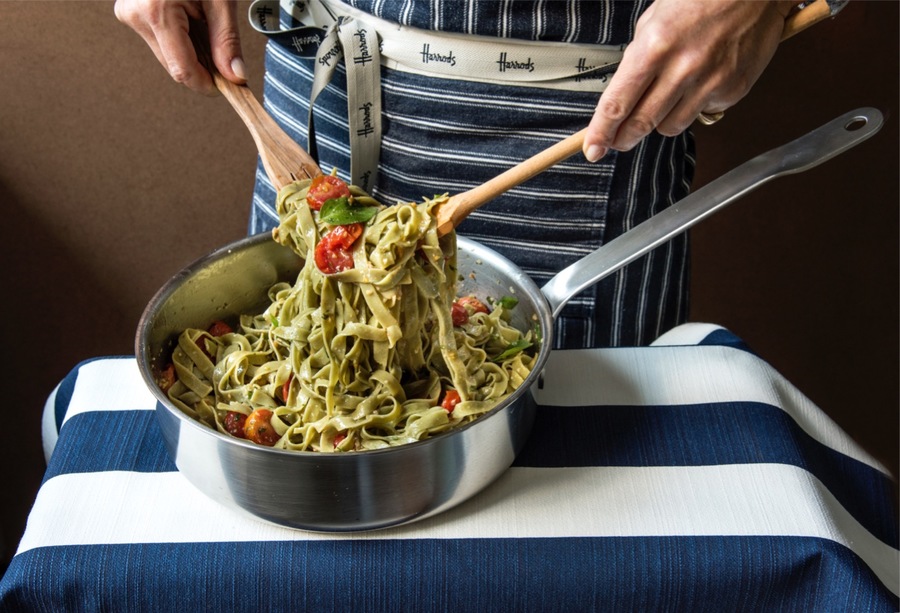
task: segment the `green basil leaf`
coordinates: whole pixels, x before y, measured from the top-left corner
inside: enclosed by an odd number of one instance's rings
[[[500,362],[511,357],[532,346],[530,341],[524,339],[520,339],[507,346],[507,347],[503,352],[493,359],[494,362]]]
[[[324,203],[319,212],[319,219],[330,225],[346,225],[354,223],[364,223],[370,220],[378,211],[378,207],[372,206],[354,206],[348,197],[339,197],[341,198],[329,199]]]
[[[500,306],[506,310],[510,310],[517,306],[518,302],[519,302],[518,298],[511,296],[502,296],[496,303]]]

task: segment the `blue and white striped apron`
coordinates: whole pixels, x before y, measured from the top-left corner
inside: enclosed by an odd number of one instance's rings
[[[466,191],[586,126],[598,101],[597,92],[518,86],[426,76],[381,66],[382,136],[377,180],[369,191],[384,203]],[[540,285],[576,260],[688,194],[694,168],[693,138],[689,132],[672,139],[653,133],[630,152],[612,152],[595,165],[578,155],[535,177],[473,213],[457,230],[510,258]],[[352,0],[347,4],[384,20],[426,30],[517,39],[605,45],[626,45],[647,2],[532,1],[528,2],[443,2],[439,0]],[[682,235],[572,299],[557,321],[556,344],[560,348],[644,345],[687,318],[688,240]],[[307,121],[315,62],[296,56],[289,47],[271,39],[266,50],[265,104],[272,116],[300,143],[308,142]],[[329,85],[315,99],[315,134],[320,166],[328,173],[333,168],[347,180],[350,169],[345,66],[339,65]],[[276,226],[275,193],[260,165],[257,174],[249,232],[261,232]],[[297,25],[282,12],[283,26]]]

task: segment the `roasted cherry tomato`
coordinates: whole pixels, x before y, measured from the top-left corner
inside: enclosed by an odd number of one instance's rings
[[[174,384],[176,379],[174,364],[170,363],[163,369],[157,373],[157,384],[163,392],[167,392]]]
[[[452,413],[455,407],[461,400],[460,394],[455,390],[450,389],[446,391],[441,402],[441,407],[448,411],[448,413]]]
[[[336,449],[347,437],[346,433],[339,433],[337,434],[336,434],[333,440],[333,444]]]
[[[244,430],[247,416],[241,413],[233,411],[229,411],[226,415],[223,424],[226,431],[233,436],[240,438],[245,438],[245,434]]]
[[[350,196],[350,191],[348,186],[344,181],[337,177],[330,175],[320,175],[315,178],[310,185],[306,197],[308,205],[314,210],[319,210],[326,201],[337,198]]]
[[[247,439],[261,445],[270,446],[274,445],[280,438],[271,424],[271,419],[273,415],[272,411],[268,409],[256,409],[247,416],[244,426],[244,434]]]
[[[217,320],[211,324],[207,331],[211,336],[215,337],[224,336],[222,335],[233,333],[233,330],[230,325],[221,320]]]
[[[218,337],[234,332],[230,325],[221,320],[217,320],[210,325],[207,331],[208,334],[213,337]],[[196,344],[201,350],[210,360],[215,360],[207,345],[207,337],[201,333],[196,340]]]
[[[453,321],[453,325],[458,327],[467,323],[469,318],[476,313],[490,313],[489,309],[484,303],[474,296],[463,296],[454,301],[451,307],[451,316]]]
[[[207,346],[207,342],[208,338],[205,334],[200,334],[197,338],[195,342],[201,351],[211,360],[213,360],[213,357],[209,350]]]
[[[456,300],[457,303],[467,308],[472,314],[477,313],[488,313],[490,312],[487,306],[477,298],[473,296],[463,296]]]
[[[468,322],[469,314],[465,307],[456,302],[451,305],[451,316],[453,324],[456,327],[461,326]]]
[[[353,260],[351,251],[353,243],[362,235],[364,226],[360,223],[337,226],[322,237],[316,246],[314,256],[317,267],[325,274],[332,274],[353,268]]]

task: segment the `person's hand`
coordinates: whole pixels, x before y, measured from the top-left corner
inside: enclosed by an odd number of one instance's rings
[[[587,160],[596,161],[610,149],[624,151],[631,149],[654,129],[665,136],[674,136],[686,130],[700,113],[713,114],[724,111],[745,96],[770,61],[780,41],[786,17],[796,2],[713,0],[656,0],[638,20],[633,41],[627,46],[620,65],[600,99],[585,136],[583,150]]]
[[[189,34],[191,20],[206,21],[212,59],[218,71],[228,80],[238,84],[246,83],[245,67],[242,55],[235,3],[228,0],[116,0],[114,11],[118,20],[135,30],[145,41],[174,80],[200,93],[214,95],[216,90],[209,72],[199,61]]]

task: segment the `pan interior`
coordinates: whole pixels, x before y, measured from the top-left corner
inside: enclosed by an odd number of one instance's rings
[[[289,249],[274,242],[268,232],[237,241],[199,260],[173,277],[150,302],[139,323],[136,339],[136,353],[143,378],[161,404],[184,420],[191,421],[173,406],[156,384],[156,374],[167,360],[182,331],[188,328],[206,328],[214,319],[235,320],[242,314],[260,312],[268,305],[268,289],[278,281],[294,282],[303,262]],[[533,373],[523,386],[522,392],[531,386],[544,366],[551,346],[552,322],[549,305],[537,285],[520,269],[504,257],[475,241],[458,236],[459,295],[474,295],[484,301],[509,296],[517,298],[518,303],[511,313],[511,324],[521,330],[537,330],[539,339],[538,356]]]

